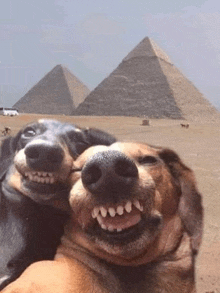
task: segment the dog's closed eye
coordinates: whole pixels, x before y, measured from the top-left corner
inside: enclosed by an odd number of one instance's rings
[[[158,161],[156,157],[147,155],[148,156],[142,156],[138,158],[138,163],[142,165],[149,164],[149,165],[156,164]]]

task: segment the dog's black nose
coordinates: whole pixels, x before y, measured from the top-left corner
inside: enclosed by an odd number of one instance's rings
[[[85,187],[86,188],[95,195],[102,195],[106,196],[111,194],[111,197],[116,197],[125,195],[127,196],[131,191],[132,187],[135,183],[138,177],[138,170],[134,162],[122,153],[118,151],[110,151],[101,152],[96,154],[87,162],[82,171],[82,181]]]
[[[33,169],[38,169],[48,171],[55,171],[55,170],[61,163],[64,157],[64,153],[62,148],[58,145],[57,144],[53,144],[52,142],[43,141],[41,142],[31,143],[26,146],[24,151],[26,156],[28,165]]]

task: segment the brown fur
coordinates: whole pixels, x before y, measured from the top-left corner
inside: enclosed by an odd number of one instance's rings
[[[168,149],[151,147],[145,144],[129,143],[116,143],[109,147],[93,147],[85,151],[74,164],[75,171],[72,177],[73,187],[70,194],[70,204],[72,208],[72,218],[66,227],[61,246],[58,249],[55,261],[38,262],[30,266],[17,281],[5,288],[4,293],[41,293],[61,293],[137,293],[195,293],[195,258],[201,244],[203,211],[201,203],[201,197],[197,189],[193,172],[184,165],[176,153]],[[137,224],[129,226],[130,232],[129,237],[124,234],[124,241],[116,234],[114,242],[111,232],[101,231],[96,219],[91,216],[94,207],[116,207],[120,204],[124,205],[128,200],[133,202],[138,199],[144,209],[141,213],[134,205],[131,213],[126,213],[122,216],[117,215],[114,219],[119,218],[116,222],[109,215],[105,218],[107,227],[110,222],[119,227],[128,224],[122,219],[127,217],[128,221],[132,221],[141,214],[141,219]],[[98,165],[105,174],[105,180],[101,189],[88,184],[88,179],[92,180],[97,183],[101,182],[101,178],[85,178],[89,174],[89,169]],[[107,185],[112,176],[111,167],[119,162],[128,166],[121,171],[121,165],[119,171],[126,179],[118,183]],[[112,191],[118,186],[122,187],[118,195]],[[130,182],[129,189],[126,189],[126,182]],[[133,167],[133,171],[129,171],[129,167]],[[145,226],[140,225],[144,220]],[[134,173],[137,168],[138,174]]]

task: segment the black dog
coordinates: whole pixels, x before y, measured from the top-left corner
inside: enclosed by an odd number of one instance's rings
[[[55,120],[40,120],[36,123],[29,124],[25,127],[14,137],[10,137],[4,140],[1,147],[0,166],[1,189],[0,192],[0,290],[19,276],[24,270],[29,265],[33,262],[44,259],[53,259],[63,231],[63,227],[68,217],[69,212],[68,199],[68,195],[71,187],[69,181],[69,176],[72,171],[72,166],[75,159],[86,149],[92,145],[109,145],[116,141],[114,137],[102,131],[94,129],[82,129],[71,124],[62,123]]]

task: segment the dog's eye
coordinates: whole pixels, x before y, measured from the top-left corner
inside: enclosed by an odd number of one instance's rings
[[[36,132],[33,128],[29,127],[25,129],[23,133],[24,136],[27,137],[32,137],[36,135]]]
[[[138,158],[138,162],[141,164],[153,164],[157,163],[157,158],[153,156],[142,156]]]

